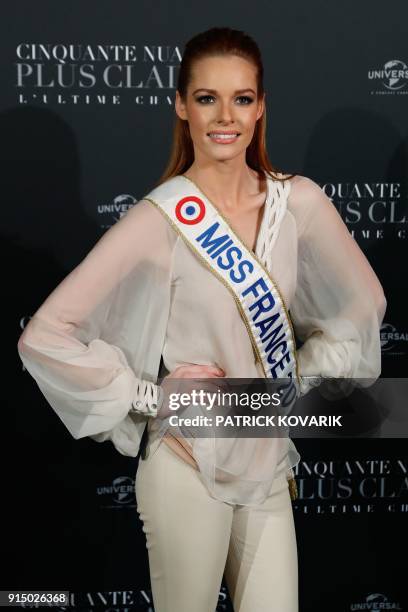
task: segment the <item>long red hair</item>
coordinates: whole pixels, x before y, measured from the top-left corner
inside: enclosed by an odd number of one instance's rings
[[[214,27],[191,38],[186,44],[181,63],[178,77],[177,88],[182,99],[186,99],[188,85],[191,79],[192,67],[194,62],[209,56],[236,55],[249,61],[257,68],[257,94],[260,98],[264,94],[263,77],[264,70],[260,50],[256,42],[245,32],[225,27]],[[190,167],[194,160],[194,150],[187,120],[182,120],[175,112],[172,147],[168,163],[156,186],[173,177],[184,173]],[[292,178],[295,174],[280,177],[276,174],[282,174],[271,162],[266,151],[266,107],[261,117],[257,120],[252,140],[246,151],[246,163],[262,177],[265,172],[272,176],[276,180],[285,180]]]

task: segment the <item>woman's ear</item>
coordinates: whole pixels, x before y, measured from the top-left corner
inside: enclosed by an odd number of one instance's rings
[[[176,90],[175,106],[175,110],[177,114],[181,119],[185,120],[187,119],[186,106],[182,99],[180,94],[178,90]]]
[[[264,91],[264,93],[258,104],[257,120],[261,117],[265,109],[265,100],[266,94]]]

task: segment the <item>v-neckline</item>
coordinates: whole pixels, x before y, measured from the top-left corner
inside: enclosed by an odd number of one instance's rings
[[[221,217],[227,224],[228,226],[235,235],[242,243],[252,254],[256,255],[259,239],[263,223],[265,219],[266,213],[266,207],[269,199],[270,191],[269,179],[265,172],[266,188],[265,195],[265,199],[262,208],[263,208],[261,221],[256,235],[254,248],[251,248],[231,225],[230,221],[226,218],[224,214],[218,207],[204,192],[195,182],[194,180],[188,177],[183,174],[177,175],[183,178],[192,183],[196,188],[212,205],[217,211]]]

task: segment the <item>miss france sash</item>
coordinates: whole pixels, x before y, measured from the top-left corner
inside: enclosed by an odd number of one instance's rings
[[[257,359],[261,364],[266,378],[288,378],[287,384],[280,385],[282,407],[290,407],[299,393],[299,380],[296,356],[296,349],[290,317],[278,288],[267,270],[254,254],[243,243],[234,232],[219,210],[208,199],[189,178],[180,175],[170,179],[153,190],[142,199],[149,201],[157,207],[188,246],[208,269],[219,279],[230,292],[245,324]]]

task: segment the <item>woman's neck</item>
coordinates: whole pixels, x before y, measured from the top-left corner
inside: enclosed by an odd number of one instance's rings
[[[224,211],[233,213],[245,206],[249,199],[256,198],[260,193],[265,191],[265,177],[260,178],[257,172],[246,165],[239,169],[215,167],[215,166],[201,167],[194,163],[183,175],[189,178],[211,199],[217,202]]]

